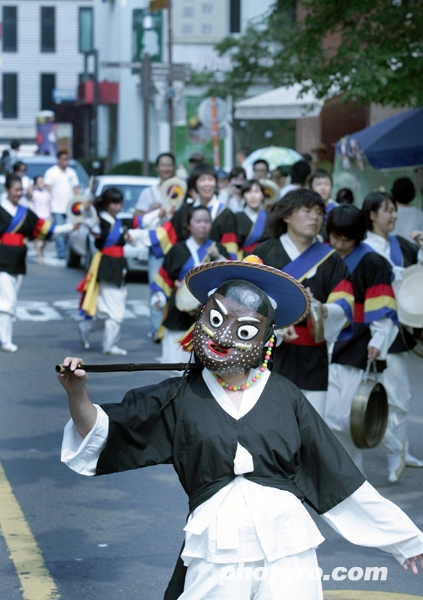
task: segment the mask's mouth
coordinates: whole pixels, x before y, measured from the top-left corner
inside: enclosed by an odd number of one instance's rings
[[[230,354],[230,348],[226,348],[217,344],[210,340],[208,343],[208,346],[211,351],[219,356],[226,356]]]

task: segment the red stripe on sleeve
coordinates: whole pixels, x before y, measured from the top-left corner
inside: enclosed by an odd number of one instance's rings
[[[372,298],[376,298],[382,296],[387,296],[395,298],[394,292],[391,285],[383,284],[372,286],[367,289],[365,296],[366,299]]]
[[[34,228],[33,233],[34,238],[36,238],[38,237],[43,226],[46,220],[40,219],[37,221],[37,223]]]
[[[338,283],[332,291],[331,293],[343,292],[349,294],[353,296],[354,294],[352,284],[348,280],[344,279]]]

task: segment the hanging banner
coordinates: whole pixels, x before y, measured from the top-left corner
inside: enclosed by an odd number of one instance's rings
[[[188,169],[188,160],[190,155],[196,151],[204,152],[206,162],[214,164],[216,154],[213,144],[212,116],[211,105],[211,98],[204,99],[198,96],[186,96],[186,124],[174,126],[174,147],[177,165],[183,164]],[[226,136],[226,129],[222,126],[225,119],[219,120],[222,116],[222,109],[218,107],[226,103],[220,98],[216,98],[218,132],[218,154],[220,164],[225,164],[224,155],[224,143],[223,141]]]

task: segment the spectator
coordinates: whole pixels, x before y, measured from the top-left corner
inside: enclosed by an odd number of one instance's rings
[[[243,164],[251,152],[249,148],[244,146],[242,147],[241,147],[236,151],[235,160],[238,165],[243,166]]]
[[[341,204],[348,204],[352,205],[354,202],[354,198],[352,190],[348,188],[341,188],[337,193],[335,200],[336,203]]]
[[[263,159],[257,159],[253,164],[253,178],[259,180],[268,178],[269,169],[269,165],[267,161]]]
[[[318,169],[311,175],[309,183],[310,189],[316,192],[321,196],[325,203],[326,207],[326,216],[334,208],[338,205],[331,197],[331,194],[333,185],[332,178],[329,172],[322,169]]]
[[[224,194],[219,195],[219,201],[223,203],[234,213],[243,211],[244,201],[241,195],[241,189],[246,180],[246,174],[244,168],[235,165],[229,174],[229,184]]]
[[[26,175],[25,175],[27,168],[26,164],[24,162],[17,160],[13,166],[13,174],[21,178],[23,190],[23,194],[22,195],[19,203],[25,206],[29,206],[32,195],[32,180]]]
[[[332,175],[333,169],[333,164],[329,161],[327,157],[328,151],[326,144],[321,141],[316,147],[312,149],[312,151],[316,157],[315,165],[315,169],[322,169],[327,171]]]
[[[12,139],[10,146],[11,146],[11,150],[9,152],[10,160],[10,164],[9,171],[11,171],[15,163],[18,159],[19,158],[20,146],[20,141],[16,139],[14,139],[13,141]]]
[[[303,160],[305,160],[309,165],[312,170],[314,166],[313,164],[313,160],[312,155],[308,153],[303,153],[305,154],[301,154]]]
[[[280,198],[282,198],[289,192],[295,190],[299,188],[304,188],[306,185],[311,172],[311,169],[307,161],[301,160],[295,163],[291,166],[290,173],[291,183],[284,186],[281,191]]]
[[[69,165],[69,155],[67,151],[62,150],[57,153],[57,164],[46,171],[44,180],[46,189],[51,195],[51,208],[53,220],[55,225],[65,224],[67,207],[70,200],[75,196],[79,194],[79,182],[76,172]],[[64,237],[56,238],[56,246],[57,254],[59,259],[65,259],[66,255],[66,242]]]
[[[11,162],[10,153],[7,149],[3,150],[2,155],[0,161],[0,173],[6,175],[11,172]]]
[[[415,197],[415,188],[413,182],[407,177],[403,177],[395,180],[391,191],[393,197],[397,204],[397,220],[392,234],[399,235],[408,238],[408,234],[415,230],[423,230],[423,211],[417,207],[409,205]],[[411,240],[415,243],[418,243],[413,239]]]
[[[189,171],[191,172],[194,167],[205,162],[205,157],[204,153],[197,151],[191,154],[188,161],[189,167]]]
[[[287,177],[289,176],[290,170],[290,165],[280,165],[274,169],[271,173],[271,180],[275,182],[281,190],[285,186]]]
[[[219,194],[223,192],[227,187],[229,182],[229,178],[228,173],[224,170],[220,168],[217,168]]]

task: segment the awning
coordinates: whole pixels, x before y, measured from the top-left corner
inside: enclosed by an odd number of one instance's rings
[[[319,116],[323,105],[323,101],[316,98],[313,93],[309,92],[305,94],[300,98],[298,96],[301,89],[301,84],[297,84],[287,87],[281,87],[245,100],[235,103],[235,119],[297,119],[307,117],[314,117]]]

